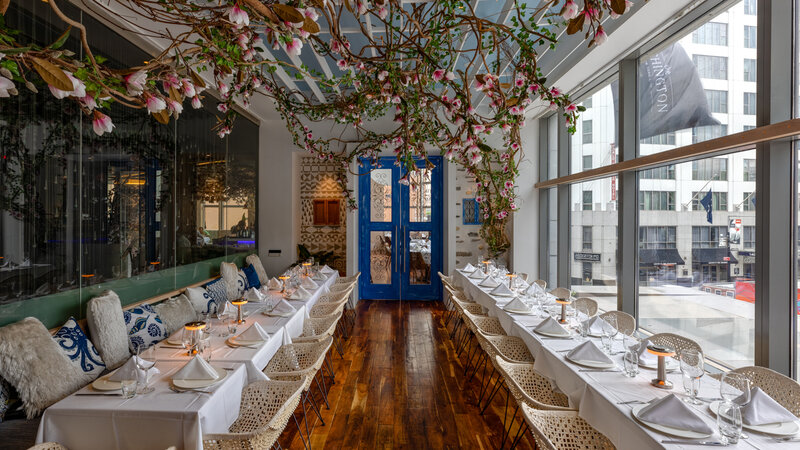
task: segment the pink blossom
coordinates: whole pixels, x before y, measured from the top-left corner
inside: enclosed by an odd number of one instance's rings
[[[127,91],[129,95],[134,96],[140,95],[143,91],[147,78],[147,73],[143,71],[138,71],[124,77],[125,82]]]
[[[476,165],[481,162],[482,158],[482,155],[478,152],[473,152],[470,156],[470,163],[474,165]]]
[[[378,73],[378,80],[380,81],[384,81],[389,74],[388,71],[384,70],[382,70],[382,71]]]
[[[307,17],[313,21],[317,21],[317,20],[319,16],[315,9],[311,7],[309,7],[302,11],[305,17]]]
[[[478,125],[473,125],[473,131],[474,133],[478,133],[484,131],[485,127],[483,125],[477,124]]]
[[[343,59],[341,59],[337,61],[337,65],[339,68],[339,69],[343,71],[348,69],[349,66],[347,61]]]
[[[601,45],[607,41],[608,37],[602,26],[599,26],[595,33],[593,41],[596,45]]]
[[[306,39],[310,36],[310,33],[303,29],[299,29],[301,30],[298,30],[298,34],[299,34],[301,38]]]
[[[548,109],[551,111],[557,111],[558,109],[558,105],[554,102],[550,102]]]
[[[511,202],[509,206],[509,208],[513,211],[517,209],[517,207],[515,203]]]
[[[162,99],[156,96],[148,96],[146,101],[146,105],[148,112],[152,114],[162,112],[167,106],[166,102]]]
[[[237,36],[237,42],[241,49],[243,50],[247,48],[247,44],[248,44],[250,40],[249,36],[245,33],[242,33]]]
[[[254,89],[258,89],[261,85],[261,83],[262,83],[260,78],[256,76],[253,76],[252,79],[252,86]]]
[[[432,75],[433,80],[435,81],[439,81],[443,79],[445,71],[442,69],[435,69]]]
[[[398,180],[399,184],[406,185],[406,186],[409,185],[409,173],[406,173]]]
[[[452,72],[448,71],[445,75],[445,79],[449,81],[453,81],[455,77],[455,74]]]
[[[194,84],[189,79],[185,78],[181,80],[182,82],[183,94],[188,97],[194,97],[196,94],[196,90]]]
[[[98,136],[102,136],[106,132],[111,133],[114,127],[114,126],[110,117],[98,111],[94,111],[92,126],[94,131]]]
[[[531,94],[535,93],[538,89],[538,85],[532,84],[534,85],[530,85],[527,90]]]
[[[9,91],[13,91],[15,88],[13,81],[0,75],[0,98],[7,98],[11,96]]]
[[[199,97],[200,96],[194,96],[191,101],[191,104],[194,109],[199,109],[202,107],[202,103]]]
[[[80,99],[80,101],[87,109],[92,110],[96,108],[97,106],[96,102],[93,96],[89,95],[87,95]]]
[[[330,44],[329,43],[332,52],[337,53],[339,53],[341,49],[339,42],[333,39],[331,39]]]
[[[59,99],[65,98],[69,96],[80,98],[86,97],[85,84],[73,76],[71,72],[64,72],[72,83],[73,89],[72,91],[63,91],[52,86],[53,85],[48,85],[49,88],[53,96]]]
[[[363,15],[367,13],[369,7],[367,2],[365,1],[358,1],[357,4],[358,15]]]
[[[562,13],[562,17],[566,20],[570,20],[578,16],[578,7],[575,2],[571,0],[567,0],[563,8]]]
[[[167,106],[170,113],[175,117],[177,117],[183,111],[183,107],[181,103],[176,101],[172,99],[167,99]]]
[[[385,20],[388,14],[388,10],[385,6],[381,6],[378,10],[378,16],[379,16],[381,20]]]
[[[230,21],[234,24],[237,29],[243,26],[249,26],[249,18],[248,13],[238,7],[238,5],[234,5],[229,11],[228,15]]]
[[[285,45],[285,50],[288,55],[293,56],[300,56],[303,45],[303,42],[298,38],[292,38],[292,41]]]
[[[504,210],[497,213],[497,218],[500,219],[504,219],[508,215],[507,211]]]
[[[518,87],[523,87],[525,83],[525,81],[523,78],[519,77],[515,79],[515,86]]]
[[[218,81],[217,86],[218,90],[223,97],[227,96],[229,92],[229,88],[227,84],[222,82],[223,81]]]
[[[391,103],[396,104],[397,104],[401,103],[401,99],[399,96],[395,95],[392,98]]]
[[[477,196],[476,195],[475,200],[477,203],[481,203],[483,201],[483,197],[481,196]]]
[[[507,180],[504,184],[505,189],[509,190],[513,188],[514,184],[513,181]]]
[[[253,41],[252,43],[253,47],[259,47],[264,48],[264,43],[261,37],[256,37]]]
[[[226,136],[231,133],[231,128],[227,126],[222,126],[224,127],[221,127],[217,134],[220,138],[224,138]]]
[[[551,95],[556,96],[560,96],[561,94],[560,88],[554,87],[550,90]]]
[[[568,113],[572,113],[577,112],[577,107],[574,103],[570,103],[565,109],[566,112]]]
[[[518,143],[514,143],[510,146],[513,151],[515,151],[519,150],[520,146]]]

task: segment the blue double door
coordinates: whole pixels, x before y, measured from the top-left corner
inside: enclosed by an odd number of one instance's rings
[[[365,164],[363,175],[359,177],[359,235],[360,297],[364,299],[387,300],[440,300],[442,287],[437,274],[442,267],[443,204],[442,157],[429,157],[435,167],[425,168],[425,161],[417,161],[419,169],[408,176],[408,184],[400,183],[406,171],[396,166],[394,157],[380,158],[376,165]]]

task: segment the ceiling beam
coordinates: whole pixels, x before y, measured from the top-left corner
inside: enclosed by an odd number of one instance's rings
[[[292,79],[281,65],[276,65],[276,70],[275,72],[279,79],[285,84],[287,88],[293,91],[299,91],[297,86],[293,79]],[[277,61],[269,49],[265,49],[261,54],[264,59],[272,61]],[[303,100],[302,96],[298,93],[294,93],[295,97],[299,100]]]
[[[284,48],[284,52],[302,75],[304,80],[308,85],[312,92],[322,104],[326,102],[325,97],[318,85],[316,81],[310,76],[306,70],[302,69],[303,63],[297,55],[291,55],[287,53]]]
[[[312,45],[312,50],[325,75],[329,80],[334,78],[332,72],[328,63],[327,59],[319,54]],[[341,93],[340,88],[336,85],[332,87],[336,93]]]

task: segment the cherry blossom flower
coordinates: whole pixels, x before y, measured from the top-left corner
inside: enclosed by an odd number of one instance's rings
[[[200,96],[194,96],[191,101],[191,104],[194,109],[199,109],[202,107],[202,103],[199,97]]]
[[[577,111],[577,107],[574,103],[570,103],[565,109],[565,112],[570,113],[578,112]]]
[[[149,113],[153,114],[158,113],[164,110],[167,106],[166,102],[162,99],[156,96],[147,96],[146,107]]]
[[[452,72],[448,71],[445,75],[445,79],[449,81],[453,81],[455,78],[455,74]]]
[[[168,111],[169,109],[170,114],[177,118],[179,114],[181,114],[183,110],[183,107],[181,103],[172,99],[168,99],[166,100]]]
[[[311,7],[310,7],[303,9],[303,13],[305,17],[307,17],[313,21],[318,21],[316,20],[320,17],[319,16],[315,9]]]
[[[249,26],[249,18],[248,13],[238,7],[238,5],[234,5],[229,11],[228,16],[230,21],[234,24],[237,29],[243,26]]]
[[[110,117],[98,111],[94,111],[93,116],[93,130],[98,136],[102,136],[105,132],[111,133],[114,127],[114,126]]]
[[[231,133],[231,128],[227,126],[222,126],[224,127],[221,127],[217,134],[218,134],[218,137],[223,138],[229,134]]]
[[[578,6],[575,2],[571,0],[567,0],[562,10],[562,17],[566,20],[570,20],[578,16]]]
[[[16,88],[13,82],[7,78],[0,76],[0,98],[7,98],[11,95],[9,91],[13,92]]]
[[[126,86],[127,93],[132,96],[137,96],[142,94],[145,84],[147,80],[147,73],[143,71],[137,71],[124,77],[124,81]]]
[[[513,188],[514,184],[513,181],[509,180],[504,183],[504,185],[505,189],[509,190]]]
[[[558,105],[554,102],[550,102],[549,107],[548,105],[548,110],[553,111],[557,111],[558,109]]]
[[[97,106],[97,104],[94,97],[90,95],[87,95],[80,99],[81,104],[83,104],[86,108],[90,110],[94,110]]]
[[[364,15],[367,13],[369,6],[367,2],[365,1],[358,1],[357,4],[358,15]]]
[[[593,42],[597,45],[601,45],[607,41],[608,37],[607,33],[605,31],[602,26],[599,26],[596,31],[594,37]]]
[[[384,70],[382,70],[382,71],[378,73],[378,80],[382,82],[383,81],[384,81],[389,74],[388,71]]]
[[[381,6],[378,10],[378,15],[381,20],[385,20],[388,14],[388,10],[385,6]]]
[[[349,65],[347,61],[343,59],[341,59],[337,61],[337,65],[340,70],[344,71],[348,69],[349,67]]]
[[[444,77],[445,71],[442,69],[437,69],[433,71],[432,77],[434,81],[439,81],[443,79]]]
[[[285,50],[288,55],[293,56],[300,56],[303,45],[303,42],[298,38],[292,38],[292,41],[285,45]]]
[[[227,84],[222,82],[223,81],[218,81],[217,86],[219,92],[223,97],[227,97],[229,93],[229,88]]]
[[[561,92],[559,88],[555,87],[553,87],[552,89],[551,87],[550,93],[552,96],[556,96],[556,97],[561,95]]]
[[[48,87],[54,97],[61,99],[65,98],[69,96],[80,98],[86,97],[85,85],[83,82],[74,77],[72,73],[64,71],[65,73],[72,83],[73,89],[72,91],[63,91],[52,86],[53,85],[48,85]]]
[[[237,42],[241,49],[244,50],[247,48],[247,44],[248,44],[250,40],[249,36],[245,33],[242,33],[237,36]]]
[[[181,80],[182,90],[183,94],[187,97],[194,97],[197,93],[194,85],[190,79],[186,78]]]

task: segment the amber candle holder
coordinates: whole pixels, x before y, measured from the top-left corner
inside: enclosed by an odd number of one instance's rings
[[[281,280],[281,293],[285,293],[286,287],[286,282],[290,277],[283,275],[285,276],[278,276],[279,280]]]
[[[489,260],[485,260],[480,262],[484,265],[484,272],[488,274],[488,269],[490,262]]]
[[[508,278],[508,285],[509,289],[513,289],[513,285],[514,279],[517,275],[513,273],[509,273],[506,275]]]
[[[567,323],[566,316],[566,309],[567,305],[571,304],[571,301],[568,299],[556,299],[556,303],[557,303],[561,305],[561,312],[559,320],[559,323],[563,324]]]
[[[311,275],[310,274],[310,269],[311,263],[309,262],[303,262],[302,265],[304,271],[304,275],[307,276]]]
[[[185,331],[190,333],[190,345],[187,351],[187,355],[191,356],[198,353],[198,348],[200,340],[200,335],[203,329],[207,327],[207,323],[200,321],[186,323],[184,327]]]
[[[246,299],[242,298],[230,302],[237,307],[237,324],[241,324],[245,323],[245,319],[243,318],[242,307],[245,304],[249,302]]]
[[[651,344],[646,347],[648,352],[657,356],[658,357],[657,368],[657,378],[651,380],[651,384],[656,387],[662,389],[673,389],[673,384],[666,379],[666,363],[665,358],[675,356],[675,351],[671,348]]]

